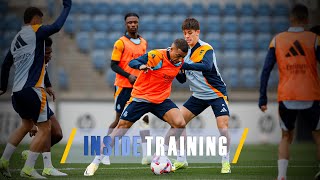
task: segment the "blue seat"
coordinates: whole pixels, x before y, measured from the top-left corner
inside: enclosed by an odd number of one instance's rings
[[[58,80],[59,88],[62,90],[67,90],[69,87],[69,78],[67,73],[64,68],[60,67],[58,70]]]
[[[220,33],[222,30],[221,20],[220,17],[208,16],[208,17],[205,23],[205,27],[206,27],[205,29],[207,33],[212,33],[210,32],[216,33]]]
[[[222,47],[222,43],[220,34],[218,33],[207,33],[207,35],[206,35],[204,40],[212,46],[215,50],[219,50],[220,51]]]
[[[8,30],[13,30],[15,31],[20,29],[22,25],[22,23],[20,19],[21,18],[19,18],[14,14],[7,14],[4,18],[5,25],[5,29]]]
[[[106,82],[109,87],[114,87],[114,85],[116,74],[111,68],[108,68],[105,74],[105,78]]]
[[[198,2],[194,2],[196,3],[192,3],[190,9],[191,15],[194,16],[198,15],[199,16],[205,16],[207,13],[207,8],[202,4],[204,3]]]
[[[276,17],[278,18],[274,18],[272,24],[273,33],[275,34],[281,32],[286,31],[290,26],[289,19],[285,17]]]
[[[158,48],[157,43],[157,39],[156,41],[153,37],[153,39],[149,39],[148,42],[148,51],[154,49],[156,49],[157,46]]]
[[[82,13],[82,9],[80,8],[82,8],[81,3],[77,2],[72,2],[72,7],[70,13],[71,14],[78,14]]]
[[[99,16],[95,16],[93,19],[93,25],[95,30],[98,31],[107,32],[109,31],[111,27],[109,25],[107,16],[103,15],[97,15]]]
[[[90,39],[91,39],[89,33],[85,32],[80,32],[76,34],[76,39],[77,45],[80,51],[84,53],[88,53],[89,52],[91,48],[91,44]]]
[[[240,67],[243,68],[251,68],[253,69],[257,67],[255,52],[254,50],[243,50],[245,51],[241,51],[240,56]]]
[[[222,37],[222,41],[224,50],[231,50],[235,51],[239,50],[239,39],[238,34],[232,33],[225,33]]]
[[[80,15],[78,19],[78,26],[80,31],[85,31],[89,32],[93,30],[93,22],[91,18],[91,16],[87,15]]]
[[[252,3],[244,3],[241,5],[240,12],[241,16],[254,16],[255,14],[255,9]]]
[[[189,13],[189,6],[187,4],[180,2],[176,2],[178,3],[174,3],[170,5],[172,10],[172,14],[173,13],[176,15],[182,15],[187,16]]]
[[[149,41],[150,39],[154,39],[155,35],[153,32],[144,32],[141,34],[140,32],[140,36],[142,36],[145,40]]]
[[[94,69],[100,72],[102,72],[106,69],[107,63],[107,58],[106,51],[104,50],[94,50],[91,54],[91,58]]]
[[[223,15],[226,16],[237,16],[238,14],[238,9],[236,3],[234,2],[230,3],[232,2],[227,2],[229,3],[226,3],[224,8],[223,9]]]
[[[159,6],[158,7],[156,13],[158,15],[173,15],[176,10],[176,9],[173,8],[173,4],[171,3],[161,3],[157,5]]]
[[[17,33],[17,30],[13,31],[5,31],[2,38],[3,38],[4,47],[6,48],[11,46],[11,44],[14,38]]]
[[[83,2],[79,5],[81,6],[80,10],[81,8],[81,13],[84,14],[91,15],[95,13],[95,4],[91,2]]]
[[[158,10],[158,6],[157,4],[152,2],[147,2],[149,3],[145,3],[139,4],[143,6],[142,9],[142,13],[145,15],[156,15],[156,14]],[[142,18],[144,18],[143,16]]]
[[[228,33],[237,33],[239,28],[239,24],[237,18],[232,16],[233,17],[228,16],[222,19],[222,26],[223,26],[222,28],[223,32]]]
[[[237,51],[231,50],[229,51],[225,51],[224,55],[223,56],[223,62],[220,63],[226,68],[230,68],[232,67],[236,68],[240,65],[240,61],[239,54]]]
[[[136,3],[132,3],[128,5],[128,10],[127,8],[126,13],[131,12],[132,12],[139,14],[137,15],[142,14],[143,10],[142,8],[145,7],[143,5]]]
[[[269,47],[269,45],[272,39],[271,35],[268,33],[261,33],[257,35],[256,40],[258,50],[263,50],[267,51]]]
[[[256,63],[258,67],[262,68],[264,66],[265,58],[266,60],[267,51],[263,50],[259,51],[256,53]]]
[[[245,33],[255,33],[255,22],[254,18],[249,16],[244,16],[246,17],[240,17],[239,21],[240,25],[239,28],[240,32]]]
[[[273,11],[273,15],[275,16],[279,16],[288,17],[289,13],[289,5],[285,3],[281,2],[277,2],[274,6]]]
[[[163,16],[159,16],[156,21],[157,22],[157,26],[158,26],[157,30],[161,32],[173,32],[174,30],[174,26],[176,26],[176,24],[173,24],[172,20],[171,22],[171,17],[168,15],[161,15]]]
[[[171,38],[170,33],[160,32],[162,33],[157,33],[157,34],[155,38],[156,42],[157,40],[156,48],[161,48],[161,49],[169,47],[173,41],[172,36]]]
[[[76,32],[77,28],[77,22],[74,14],[70,14],[67,18],[67,19],[63,27],[65,32],[69,34],[74,34]]]
[[[123,3],[116,2],[118,3],[114,3],[110,6],[112,6],[112,11],[111,11],[112,13],[110,14],[115,15],[119,15],[124,16],[125,12],[126,14],[128,10],[128,8],[130,8],[127,4]],[[123,22],[123,19],[122,20]]]
[[[242,87],[247,88],[253,88],[258,87],[257,74],[255,69],[251,68],[243,68],[241,71],[240,75],[241,83]]]
[[[220,16],[222,11],[221,10],[220,4],[215,2],[211,3],[210,3],[208,7],[208,15],[216,16]]]
[[[112,7],[111,4],[110,4],[106,2],[97,2],[95,3],[94,4],[94,14],[108,15],[111,14]]]
[[[108,33],[108,38],[107,36],[109,44],[109,48],[112,48],[114,44],[119,38],[123,36],[123,32],[119,31],[113,31],[115,32]]]
[[[229,68],[224,68],[223,73],[222,71],[223,78],[226,83],[228,88],[230,87],[231,89],[234,88],[238,88],[240,84],[239,79],[239,72],[237,68],[231,67]]]
[[[93,34],[93,45],[94,49],[100,49],[105,50],[109,47],[110,47],[107,35],[106,33],[100,32],[101,33],[97,33]]]
[[[261,16],[263,17],[258,17],[256,20],[256,25],[255,30],[256,28],[257,32],[262,33],[271,33],[272,31],[271,17],[265,16]]]
[[[180,26],[178,25],[183,23],[183,21],[187,18],[183,15],[173,15],[175,16],[171,18],[172,23],[174,24],[173,29],[174,32],[177,32],[182,33],[181,24]]]
[[[272,12],[270,5],[266,3],[259,3],[257,6],[257,15],[260,16],[269,16],[273,13]]]
[[[156,18],[150,18],[144,19],[144,17],[142,17],[142,19],[140,21],[139,31],[144,32],[156,32],[158,27],[156,23],[157,23],[156,20]]]
[[[239,40],[240,38],[240,47],[241,45],[240,49],[243,50],[250,50],[254,51],[256,48],[256,46],[255,37],[253,33],[243,33],[245,34],[241,34]]]
[[[125,26],[124,21],[123,17],[124,19],[123,15],[113,15],[109,17],[109,24],[111,28],[112,31],[123,32],[125,31]]]

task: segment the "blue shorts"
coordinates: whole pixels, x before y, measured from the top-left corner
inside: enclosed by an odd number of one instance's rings
[[[193,96],[192,96],[182,105],[190,111],[196,116],[200,114],[202,112],[209,106],[211,106],[214,113],[216,117],[227,115],[229,116],[229,111],[228,106],[224,98],[221,98],[206,100],[199,99]]]
[[[124,88],[117,86],[115,86],[115,91],[114,95],[115,103],[115,111],[118,113],[122,113],[123,110],[127,103],[130,99],[132,90],[132,88]]]
[[[279,102],[279,114],[281,119],[280,124],[280,126],[283,130],[288,131],[295,129],[295,125],[296,121],[297,118],[301,118],[305,121],[307,121],[310,123],[311,123],[312,130],[320,130],[320,127],[318,127],[320,114],[320,108],[319,101],[314,101],[314,102],[311,108],[299,110],[291,109],[286,108],[286,107],[283,102]]]
[[[12,102],[14,110],[18,113],[21,118],[26,119],[32,119],[35,123],[44,122],[48,120],[53,114],[52,110],[49,107],[47,99],[45,90],[43,88],[39,88],[29,87],[17,92],[13,92],[12,98]]]
[[[159,118],[163,120],[164,120],[163,117],[165,114],[165,113],[174,108],[178,108],[170,99],[166,99],[166,100],[159,104],[150,103],[146,102],[139,102],[133,101],[126,107],[121,115],[120,119],[129,121],[134,123],[135,122],[140,119],[143,115],[149,112],[150,112]]]

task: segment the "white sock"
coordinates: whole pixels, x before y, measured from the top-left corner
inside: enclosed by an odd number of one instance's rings
[[[168,154],[168,150],[169,146],[165,144],[164,145],[164,152],[167,157]]]
[[[100,164],[102,159],[103,159],[104,155],[99,155],[101,156],[95,156],[94,160],[91,162],[97,165],[99,165]]]
[[[229,158],[230,152],[229,150],[226,155],[227,156],[222,156],[222,163],[227,162],[229,163],[230,162]]]
[[[8,142],[3,153],[2,158],[8,161],[9,161],[12,155],[16,148],[15,146],[9,143]]]
[[[142,142],[142,146],[141,144],[142,148],[142,153],[143,157],[146,157],[147,155],[147,143],[146,142]]]
[[[26,167],[27,165],[27,167],[34,168],[34,166],[38,157],[39,153],[40,154],[39,152],[35,152],[29,151],[28,157],[26,161],[24,166]]]
[[[51,152],[44,152],[42,153],[43,159],[44,168],[53,168],[52,162],[51,159]]]
[[[286,180],[286,175],[288,164],[288,160],[286,159],[282,159],[278,160],[278,179],[281,179],[283,176]]]
[[[185,162],[186,160],[186,153],[184,150],[184,155],[180,155],[180,150],[177,150],[177,161],[180,162]]]

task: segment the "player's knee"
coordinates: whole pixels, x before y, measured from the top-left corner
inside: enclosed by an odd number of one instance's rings
[[[183,119],[177,122],[172,126],[175,128],[185,128],[186,124],[184,120]]]
[[[61,141],[63,137],[63,135],[62,131],[57,131],[59,132],[56,132],[52,134],[51,135],[51,139],[52,143],[56,144],[57,143]]]
[[[292,143],[294,134],[293,135],[293,131],[283,131],[282,135],[282,139],[289,143]]]

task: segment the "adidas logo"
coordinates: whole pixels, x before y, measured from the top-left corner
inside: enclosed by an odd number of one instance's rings
[[[293,44],[294,45],[290,47],[289,51],[286,55],[286,57],[297,56],[302,55],[300,56],[305,56],[305,53],[300,43],[298,43],[300,42],[296,40]]]
[[[20,35],[19,35],[16,40],[14,50],[15,52],[18,48],[19,49],[22,47],[26,46],[27,44],[21,37]]]
[[[220,112],[227,112],[226,108],[224,107],[223,107]]]

